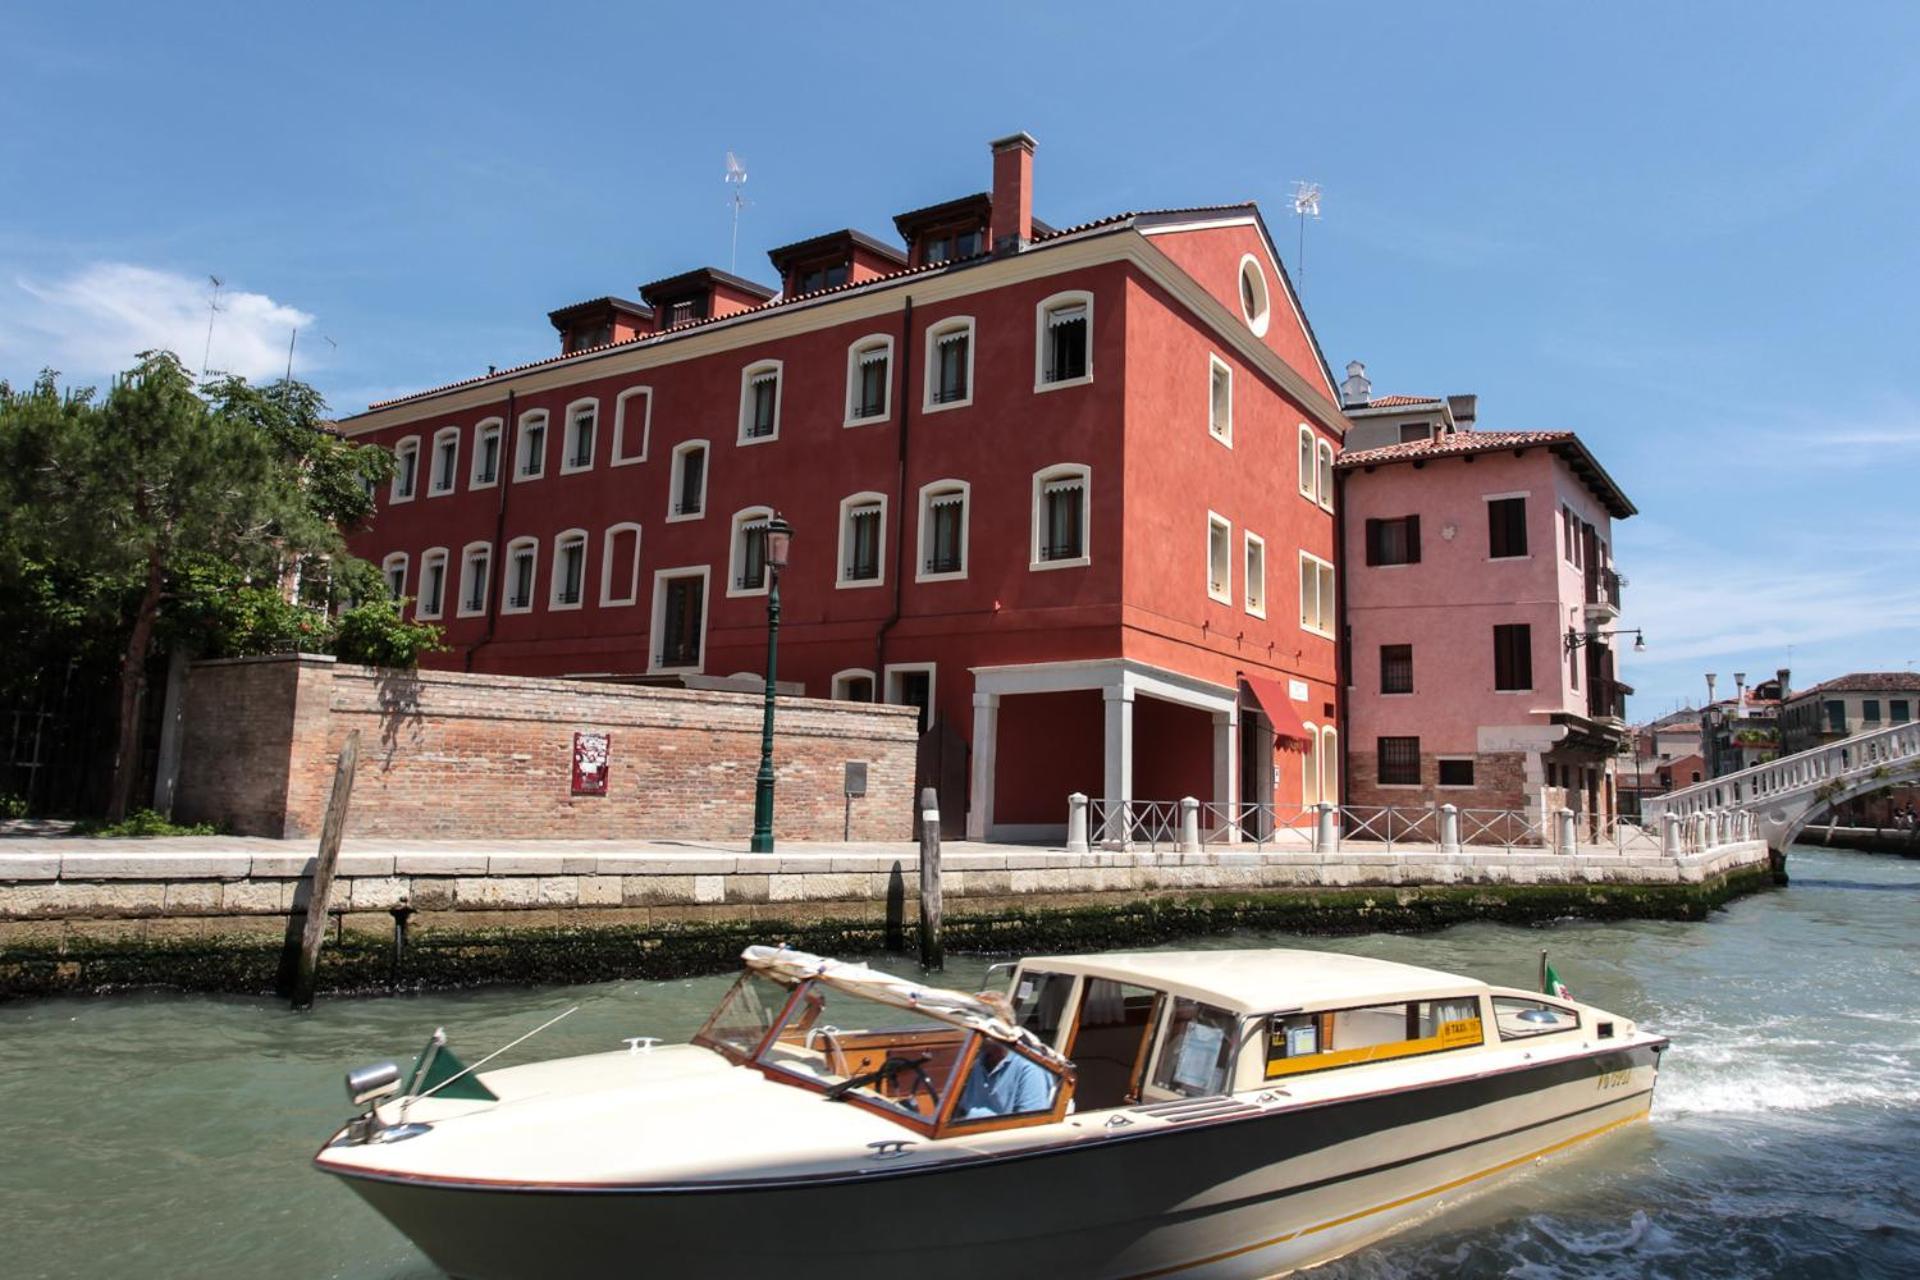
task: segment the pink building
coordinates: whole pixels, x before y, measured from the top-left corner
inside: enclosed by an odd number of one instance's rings
[[[1635,514],[1633,506],[1572,431],[1490,432],[1470,429],[1472,397],[1372,397],[1357,364],[1343,388],[1343,407],[1354,426],[1339,462],[1345,587],[1345,669],[1348,688],[1347,802],[1358,805],[1453,803],[1463,809],[1535,808],[1542,803],[1598,816],[1615,811],[1613,765],[1626,738],[1625,687],[1616,677],[1610,629],[1619,615],[1619,579],[1610,565],[1610,520]]]

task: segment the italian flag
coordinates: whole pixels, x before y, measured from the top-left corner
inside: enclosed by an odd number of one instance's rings
[[[1543,960],[1541,986],[1542,992],[1556,998],[1571,999],[1571,992],[1552,966]]]

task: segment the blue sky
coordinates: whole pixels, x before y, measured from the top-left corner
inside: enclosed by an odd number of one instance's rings
[[[377,398],[551,352],[548,309],[729,256],[722,156],[735,149],[751,171],[738,257],[744,274],[767,277],[766,248],[847,224],[887,234],[893,213],[987,186],[987,139],[1022,127],[1038,137],[1036,213],[1059,225],[1125,209],[1258,198],[1294,263],[1287,194],[1300,177],[1324,186],[1324,218],[1307,229],[1305,300],[1330,361],[1367,360],[1377,392],[1478,392],[1483,429],[1576,428],[1643,511],[1616,531],[1631,624],[1646,627],[1650,651],[1626,664],[1639,716],[1700,697],[1702,672],[1795,670],[1796,682],[1920,662],[1920,358],[1919,5],[1061,5],[1029,2],[918,15],[911,5],[0,5],[8,71],[0,80],[0,377],[23,378],[49,363],[76,381],[101,381],[143,345],[171,344],[197,364],[205,336],[207,274],[228,282],[212,363],[261,377],[283,369],[290,328],[302,329],[294,365],[344,413]]]

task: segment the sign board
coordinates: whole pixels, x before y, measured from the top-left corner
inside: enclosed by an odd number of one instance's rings
[[[865,761],[845,763],[845,795],[849,797],[864,797],[867,792],[867,782],[868,766]]]
[[[1306,702],[1310,697],[1310,690],[1307,682],[1297,679],[1289,679],[1288,690],[1290,699],[1297,702]]]
[[[573,746],[571,776],[571,794],[578,796],[603,796],[607,794],[610,747],[610,735],[603,733],[588,733],[576,732],[573,736]]]

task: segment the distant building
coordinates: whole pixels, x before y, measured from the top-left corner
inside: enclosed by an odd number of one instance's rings
[[[1854,673],[1833,678],[1784,698],[1779,717],[1782,750],[1789,753],[1804,750],[1851,735],[1912,720],[1920,703],[1920,673],[1910,671]]]
[[[1596,815],[1615,811],[1614,762],[1626,738],[1625,687],[1617,678],[1612,641],[1601,634],[1619,617],[1621,581],[1611,565],[1611,521],[1635,514],[1632,504],[1572,431],[1491,432],[1473,429],[1475,397],[1371,397],[1363,366],[1354,363],[1342,388],[1344,410],[1353,426],[1341,459],[1348,703],[1348,799],[1358,805],[1453,803],[1463,808],[1531,808],[1542,802]]]
[[[1708,777],[1719,777],[1770,761],[1782,753],[1780,725],[1781,693],[1787,688],[1791,673],[1781,668],[1774,679],[1747,686],[1743,674],[1735,674],[1736,692],[1734,698],[1709,702],[1700,712],[1701,750],[1708,767]]]
[[[1664,794],[1672,789],[1704,780],[1705,766],[1701,751],[1701,712],[1695,708],[1684,708],[1632,729],[1618,763],[1617,782],[1621,814],[1638,817],[1643,797]]]

